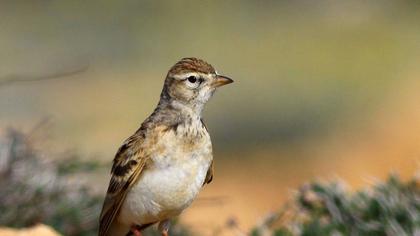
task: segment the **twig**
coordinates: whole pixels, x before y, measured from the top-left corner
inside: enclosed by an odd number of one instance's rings
[[[85,72],[89,67],[89,65],[83,65],[83,66],[73,69],[65,71],[54,72],[49,74],[41,75],[37,76],[19,75],[9,75],[2,78],[0,78],[0,87],[9,85],[14,83],[21,82],[31,82],[47,80],[62,79],[62,78]]]

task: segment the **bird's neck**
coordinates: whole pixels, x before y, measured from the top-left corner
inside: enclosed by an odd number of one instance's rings
[[[201,117],[204,105],[200,104],[186,104],[182,102],[178,101],[174,99],[161,99],[158,105],[158,109],[161,110],[168,110],[173,112],[182,117],[187,116],[194,119],[200,119]]]

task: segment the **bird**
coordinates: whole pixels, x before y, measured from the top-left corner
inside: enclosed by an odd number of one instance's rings
[[[202,113],[205,105],[213,95],[217,88],[234,82],[231,78],[219,74],[212,65],[201,59],[193,57],[187,57],[180,60],[171,67],[166,76],[158,104],[154,110],[135,133],[125,140],[115,155],[111,170],[111,176],[99,220],[99,236],[111,236],[128,235],[141,236],[144,229],[158,223],[158,229],[163,236],[168,236],[171,219],[180,215],[193,201],[204,186],[212,181],[214,169],[211,138],[202,117]]]

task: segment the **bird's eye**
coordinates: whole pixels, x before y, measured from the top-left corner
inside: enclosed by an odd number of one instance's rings
[[[186,79],[191,83],[193,83],[197,82],[197,78],[194,76],[190,76]]]

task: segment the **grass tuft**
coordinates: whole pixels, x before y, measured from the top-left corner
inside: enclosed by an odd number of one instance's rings
[[[314,182],[301,187],[294,199],[294,201],[291,206],[277,213],[275,222],[265,221],[261,224],[253,229],[251,235],[273,235],[277,236],[294,235],[314,236],[323,235],[367,235],[371,236],[380,235],[420,235],[420,190],[417,177],[407,181],[403,181],[396,175],[390,175],[387,181],[378,183],[368,189],[354,193],[349,193],[342,183],[322,183]]]

